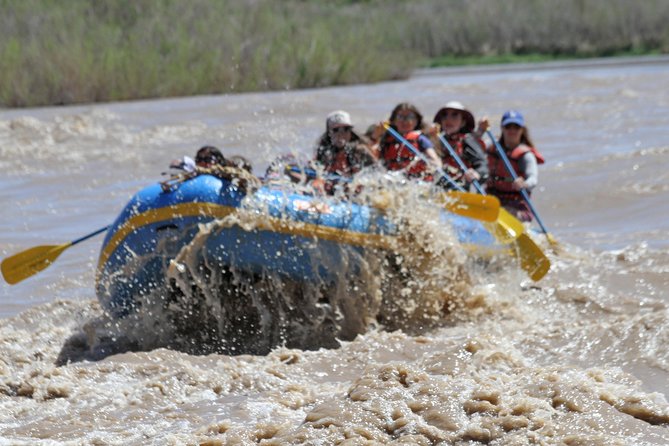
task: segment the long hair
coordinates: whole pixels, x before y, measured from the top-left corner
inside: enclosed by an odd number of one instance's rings
[[[409,111],[415,114],[417,118],[417,122],[413,130],[424,130],[423,115],[419,111],[416,106],[408,102],[404,102],[397,105],[392,111],[389,120],[393,128],[396,128],[394,122],[401,111]]]
[[[523,126],[522,128],[521,126],[522,132],[520,143],[531,147],[535,147],[529,133],[529,129],[527,127]],[[498,139],[499,144],[503,147],[507,147],[504,141],[503,132]]]

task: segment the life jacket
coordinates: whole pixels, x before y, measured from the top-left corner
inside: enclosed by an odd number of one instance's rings
[[[464,163],[467,168],[471,168],[477,170],[481,176],[483,181],[487,180],[488,171],[481,172],[479,163],[477,163],[478,168],[473,166],[467,154],[469,150],[481,153],[480,163],[486,163],[485,144],[482,140],[469,133],[456,133],[445,137],[447,141],[460,159]],[[440,159],[442,160],[443,168],[453,181],[462,188],[468,188],[470,184],[465,180],[464,173],[455,158],[451,154],[447,147],[443,147],[443,143],[440,138],[435,145],[439,148]],[[449,183],[444,183],[447,189],[454,187]]]
[[[468,167],[472,167],[465,157],[464,154],[465,144],[476,148],[477,145],[482,151],[485,146],[483,141],[471,135],[471,134],[458,133],[447,136],[447,141],[451,146],[458,156],[465,164]],[[441,156],[444,167],[449,166],[448,172],[458,172],[454,175],[454,179],[461,177],[463,174],[460,167],[455,159],[451,155],[447,148],[444,146]]]
[[[503,160],[499,155],[494,146],[488,150],[488,161],[490,173],[490,177],[487,184],[487,191],[492,194],[505,201],[518,201],[522,200],[522,194],[518,191],[513,189],[512,184],[514,180],[512,175],[508,171]],[[538,164],[543,164],[545,161],[543,155],[533,147],[525,144],[521,144],[510,152],[506,152],[508,158],[514,172],[519,176],[526,178],[519,170],[519,161],[526,153],[530,152],[535,155]],[[531,190],[526,190],[528,196],[531,195]]]
[[[332,158],[328,164],[324,166],[326,172],[335,174],[348,176],[352,174],[353,168],[352,163],[349,156],[349,151],[345,148],[337,151]]]
[[[345,176],[350,176],[360,170],[361,166],[356,161],[352,155],[354,148],[350,147],[350,143],[347,143],[343,148],[337,148],[333,146],[323,146],[319,148],[315,159],[323,166],[325,172]]]
[[[409,177],[423,177],[427,169],[425,162],[419,159],[415,161],[416,155],[400,141],[399,141],[388,131],[381,142],[381,158],[386,168],[391,171],[404,170]],[[415,130],[401,136],[403,136],[417,151],[421,151],[418,140],[422,133],[421,131]]]
[[[456,175],[452,175],[453,178],[457,177],[459,178],[462,174],[461,170],[454,158],[450,154],[446,147],[444,147],[441,156],[442,162],[446,171],[446,169],[450,172],[457,172]],[[446,137],[448,143],[449,143],[460,159],[462,159],[463,151],[463,134],[454,134]],[[452,169],[447,169],[446,165],[452,167]]]

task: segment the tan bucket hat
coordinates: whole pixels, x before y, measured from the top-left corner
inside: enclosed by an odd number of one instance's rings
[[[438,111],[434,117],[433,122],[436,123],[441,123],[442,114],[447,110],[455,110],[461,112],[464,118],[465,124],[463,125],[463,129],[464,133],[470,133],[474,130],[475,126],[475,120],[473,115],[470,111],[465,108],[463,104],[457,101],[449,101],[441,108]]]

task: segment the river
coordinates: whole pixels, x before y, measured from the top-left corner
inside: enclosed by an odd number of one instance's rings
[[[538,283],[530,283],[518,270],[504,269],[479,278],[474,298],[457,315],[421,335],[373,329],[336,349],[306,350],[278,348],[266,356],[192,355],[164,348],[87,356],[92,322],[102,316],[94,293],[94,275],[101,237],[68,248],[48,269],[13,286],[0,282],[0,444],[438,444],[515,444],[664,445],[669,443],[669,138],[669,64],[665,57],[600,64],[545,64],[517,68],[445,69],[422,71],[407,81],[309,90],[210,96],[0,111],[0,206],[0,254],[3,258],[32,246],[65,243],[111,223],[133,193],[160,178],[170,162],[208,143],[249,158],[259,174],[276,155],[293,151],[309,154],[324,125],[324,116],[335,108],[349,110],[359,130],[386,117],[399,101],[414,102],[429,120],[447,100],[460,100],[478,116],[489,115],[497,134],[500,115],[508,108],[521,109],[537,146],[546,158],[533,200],[547,228],[561,247],[553,252],[540,231],[533,236],[552,261],[551,271]]]

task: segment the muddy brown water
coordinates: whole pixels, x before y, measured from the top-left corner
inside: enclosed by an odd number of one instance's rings
[[[669,443],[669,169],[669,63],[664,57],[621,63],[528,66],[514,69],[424,70],[407,81],[312,90],[197,97],[39,109],[0,110],[0,255],[4,257],[35,245],[65,243],[110,223],[134,191],[161,178],[170,160],[194,152],[200,145],[215,144],[229,154],[246,154],[260,173],[273,157],[291,150],[308,154],[324,127],[324,115],[335,109],[347,109],[360,129],[387,117],[396,102],[411,100],[429,119],[447,100],[461,100],[478,116],[489,115],[495,124],[508,107],[523,110],[534,140],[548,161],[540,167],[540,186],[533,196],[544,223],[561,245],[561,253],[551,253],[540,233],[534,235],[554,263],[549,275],[534,285],[513,268],[477,273],[477,280],[457,317],[420,335],[374,329],[337,349],[304,350],[277,348],[265,356],[192,355],[163,348],[95,356],[84,354],[91,349],[91,322],[102,316],[94,294],[94,270],[101,241],[100,237],[68,249],[49,269],[15,286],[0,283],[0,444],[438,444],[537,444],[660,445]]]

